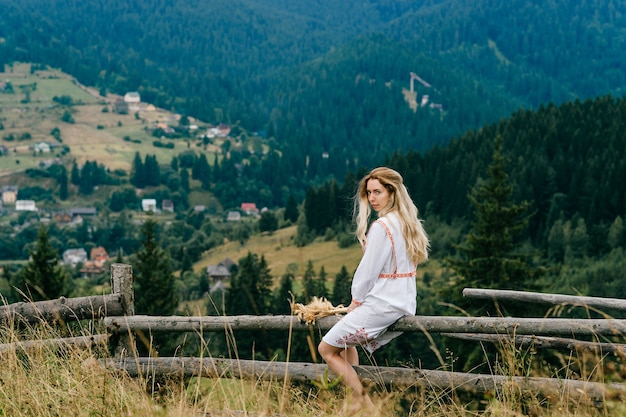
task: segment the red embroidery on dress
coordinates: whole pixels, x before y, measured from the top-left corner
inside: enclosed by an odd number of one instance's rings
[[[416,271],[411,271],[413,272],[399,274],[397,273],[383,273],[379,274],[379,278],[408,278],[416,276]]]
[[[384,227],[389,238],[390,238],[395,265],[396,265],[393,273],[381,273],[378,278],[392,279],[399,278],[408,278],[416,276],[416,271],[414,270],[410,272],[404,273],[397,273],[397,264],[398,266],[397,260],[394,241],[393,236],[391,232],[387,226],[383,221],[379,219],[380,220],[375,221],[380,224]]]
[[[368,342],[369,338],[367,333],[365,332],[365,328],[361,328],[355,332],[341,338],[336,341],[339,344],[343,344],[349,346],[363,345]]]
[[[372,352],[378,349],[380,346],[378,342],[374,340],[370,341],[372,342],[368,342],[370,351],[372,351]]]

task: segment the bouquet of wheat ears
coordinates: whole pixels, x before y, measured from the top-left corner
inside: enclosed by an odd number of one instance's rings
[[[328,316],[341,314],[342,313],[347,313],[348,309],[342,305],[334,306],[326,298],[314,296],[308,304],[297,303],[290,301],[292,313],[298,317],[302,322],[302,320],[307,324],[314,324],[316,319]]]

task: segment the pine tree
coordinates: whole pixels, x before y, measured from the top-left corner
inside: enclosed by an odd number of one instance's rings
[[[319,217],[320,210],[319,209],[320,203],[318,202],[318,198],[316,189],[311,185],[307,190],[306,197],[304,203],[304,210],[306,221],[306,225],[309,230],[315,231],[319,230],[319,226],[320,222]]]
[[[180,276],[184,276],[183,275],[186,271],[193,272],[193,261],[186,247],[182,247],[182,253],[180,265]]]
[[[144,175],[144,186],[158,186],[160,183],[160,168],[157,160],[156,155],[146,155],[144,161],[143,167]]]
[[[80,185],[80,171],[76,162],[75,160],[72,166],[70,180],[72,184],[77,186]]]
[[[43,226],[41,226],[38,233],[38,237],[33,249],[29,249],[30,260],[26,266],[19,271],[18,276],[19,287],[30,300],[37,301],[53,299],[57,298],[63,294],[65,290],[65,285],[68,278],[67,274],[59,263],[58,251],[51,244],[47,229]]]
[[[320,271],[317,284],[318,292],[318,297],[321,297],[328,298],[328,290],[326,285],[327,279],[327,274],[323,265],[320,270]]]
[[[187,193],[189,193],[190,189],[190,184],[189,173],[188,169],[184,168],[182,168],[180,173],[181,183],[181,189],[185,191]]]
[[[611,249],[614,249],[623,245],[624,237],[624,226],[622,218],[619,216],[617,216],[611,225],[609,229],[607,238],[608,244]]]
[[[138,188],[144,188],[146,184],[146,175],[143,161],[141,159],[139,152],[136,152],[133,162],[132,169],[131,179],[130,180],[131,184]]]
[[[170,167],[174,172],[178,172],[179,168],[179,159],[175,156],[171,159],[170,163]]]
[[[336,275],[332,293],[331,301],[335,306],[341,304],[345,305],[349,305],[351,301],[351,278],[345,266],[342,266],[340,272]]]
[[[303,278],[303,298],[305,303],[309,303],[314,296],[319,296],[318,291],[318,286],[316,280],[315,274],[312,261],[309,259]]]
[[[584,218],[577,218],[576,227],[572,231],[569,241],[570,255],[574,258],[579,259],[583,257],[587,254],[587,250],[589,243],[589,236],[587,230],[586,224]]]
[[[272,278],[264,257],[259,258],[256,254],[249,253],[246,257],[239,259],[239,269],[236,275],[231,278],[231,289],[229,292],[227,300],[227,314],[231,315],[248,314],[261,315],[266,314],[271,303],[271,297]]]
[[[560,219],[554,222],[550,230],[547,240],[547,247],[548,258],[559,263],[563,261],[565,256],[564,224]]]
[[[270,234],[277,230],[278,226],[278,221],[275,215],[270,211],[266,211],[262,213],[258,222],[259,232],[269,232]]]
[[[528,289],[540,274],[540,269],[532,267],[529,263],[529,256],[515,249],[520,242],[519,238],[526,229],[531,215],[527,214],[531,203],[525,201],[516,205],[511,199],[513,188],[505,171],[506,160],[502,153],[502,138],[496,136],[492,160],[488,168],[488,179],[479,182],[470,192],[468,197],[474,208],[475,217],[464,243],[456,246],[461,257],[447,257],[448,263],[456,273],[458,281],[451,288],[455,293],[450,297],[457,303],[464,307],[476,306],[485,304],[468,301],[462,297],[462,288],[469,287],[511,289]],[[477,313],[475,308],[471,313]]]
[[[515,316],[523,314],[533,314],[527,305],[514,304],[510,305],[499,304],[493,309],[492,303],[464,298],[461,291],[466,287],[527,290],[533,288],[533,284],[541,274],[541,269],[531,266],[528,256],[516,250],[520,235],[527,229],[530,216],[527,212],[530,204],[526,202],[515,204],[511,199],[513,187],[509,182],[505,169],[506,160],[502,153],[502,139],[498,136],[495,140],[495,144],[487,179],[479,182],[470,192],[468,197],[474,208],[474,220],[463,244],[455,246],[461,257],[450,257],[445,259],[455,272],[457,280],[447,290],[442,291],[443,295],[472,316],[505,314]],[[492,346],[469,348],[461,341],[451,339],[446,342],[448,350],[454,354],[463,353],[462,361],[458,364],[465,370],[476,369],[491,361],[497,350]]]
[[[140,229],[142,237],[141,247],[135,255],[134,269],[135,273],[135,309],[137,314],[156,315],[171,315],[175,313],[178,302],[175,291],[175,283],[171,268],[171,261],[167,252],[160,247],[157,224],[153,219],[147,219]]]
[[[294,276],[291,272],[286,272],[281,278],[279,286],[275,294],[274,299],[272,305],[271,313],[281,315],[288,315],[291,311],[290,302],[292,298]]]
[[[59,196],[60,200],[64,201],[67,200],[68,196],[68,178],[67,171],[65,167],[62,167],[59,176],[57,180],[59,184]]]
[[[271,294],[272,278],[264,257],[259,258],[256,254],[250,253],[239,260],[239,270],[231,279],[231,287],[226,298],[226,315],[242,315],[246,314],[261,315],[268,314],[272,301]],[[272,347],[268,333],[264,331],[254,333],[243,331],[235,335],[239,357],[247,357],[252,351],[267,358],[271,357]]]
[[[296,201],[293,195],[291,194],[290,193],[283,216],[285,221],[290,221],[295,224],[297,220],[299,215]]]
[[[211,181],[211,168],[208,162],[205,154],[203,152],[196,161],[196,163],[192,171],[192,174],[195,174],[194,178],[200,180],[203,190],[209,190]]]
[[[94,187],[93,179],[94,169],[95,162],[86,161],[81,170],[80,175],[79,192],[84,195],[88,195],[93,193]]]

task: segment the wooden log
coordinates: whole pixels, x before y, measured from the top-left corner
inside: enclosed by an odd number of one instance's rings
[[[463,296],[468,298],[485,299],[489,299],[501,301],[511,301],[539,303],[558,305],[562,304],[603,309],[610,309],[626,311],[626,300],[622,299],[582,296],[578,296],[555,294],[548,294],[533,292],[506,290],[483,289],[465,288],[463,291]]]
[[[111,264],[111,285],[113,293],[121,296],[122,311],[120,316],[134,316],[134,278],[131,265],[117,263]],[[111,348],[115,356],[122,357],[135,354],[136,350],[136,342],[132,331],[129,330],[125,332],[117,332],[115,336],[110,339],[111,343]]]
[[[421,316],[403,317],[389,329],[391,330],[411,332],[447,333],[523,334],[528,335],[561,336],[586,335],[626,335],[626,320],[612,319],[527,318],[490,317]],[[106,317],[104,321],[109,331],[116,332],[140,331],[149,332],[211,332],[229,330],[288,330],[291,325],[295,332],[309,329],[308,325],[302,323],[294,316],[256,316],[242,315],[240,316],[154,316]],[[318,319],[314,325],[321,330],[327,330],[341,318],[335,316]]]
[[[524,349],[529,348],[548,348],[583,351],[600,354],[607,353],[614,354],[622,356],[626,354],[626,345],[615,343],[609,343],[582,341],[573,339],[540,336],[520,335],[511,336],[507,335],[479,334],[458,333],[441,333],[444,336],[470,341],[512,344]]]
[[[456,390],[483,393],[509,389],[536,393],[553,399],[602,401],[608,397],[625,397],[626,389],[623,384],[606,384],[584,381],[551,378],[490,375],[415,369],[395,367],[355,366],[358,375],[363,381],[388,386],[420,387],[442,391]],[[214,378],[221,377],[272,380],[288,380],[294,382],[302,382],[321,381],[325,376],[328,368],[325,364],[272,362],[228,359],[177,357],[179,358],[114,358],[101,360],[102,364],[110,369],[122,371],[133,377],[150,377],[156,375],[162,376],[166,375],[186,377],[199,376]]]
[[[110,294],[110,295],[81,297],[75,298],[61,298],[53,300],[34,302],[23,302],[11,304],[0,307],[0,321],[5,323],[10,321],[30,323],[45,322],[63,322],[90,319],[98,319],[108,315],[118,315],[122,314],[121,295]]]
[[[96,334],[96,335],[65,338],[34,340],[23,341],[11,343],[0,344],[0,353],[17,350],[28,350],[45,347],[54,349],[72,347],[82,349],[92,348],[98,346],[104,346],[109,336],[105,334]]]
[[[121,302],[123,310],[122,315],[134,315],[134,289],[133,287],[134,279],[132,271],[132,266],[130,265],[119,263],[113,263],[110,268],[111,274],[111,286],[113,294],[119,294],[123,297]]]

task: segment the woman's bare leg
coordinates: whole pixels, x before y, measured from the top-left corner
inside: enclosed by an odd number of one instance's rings
[[[335,375],[342,378],[342,381],[349,390],[357,402],[359,407],[363,407],[372,408],[373,404],[370,398],[365,392],[362,384],[357,374],[352,365],[358,364],[358,353],[355,347],[345,349],[332,346],[323,341],[318,345],[318,351],[328,366]]]
[[[342,349],[340,353],[345,360],[351,365],[357,365],[359,364],[359,360],[358,353],[356,347],[350,347],[346,349]]]

